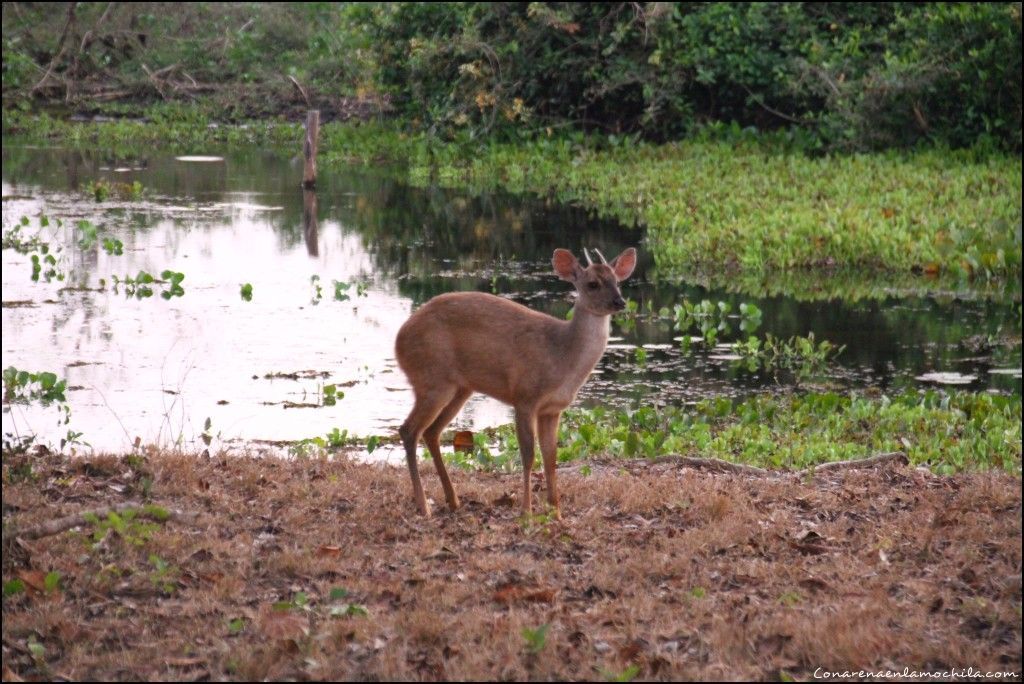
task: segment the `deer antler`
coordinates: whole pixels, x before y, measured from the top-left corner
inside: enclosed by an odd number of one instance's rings
[[[585,256],[588,263],[588,267],[593,265],[592,259],[591,258],[586,248],[584,246],[583,251],[583,252]]]
[[[595,253],[597,254],[600,259],[601,263],[607,265],[608,263],[607,261],[601,252],[596,248],[595,249]]]

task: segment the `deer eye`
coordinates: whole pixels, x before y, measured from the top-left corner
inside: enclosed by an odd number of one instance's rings
[[[587,287],[592,290],[596,290],[600,287],[599,283],[596,281],[592,281],[588,282]]]

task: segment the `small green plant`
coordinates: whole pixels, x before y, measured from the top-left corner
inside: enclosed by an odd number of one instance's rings
[[[181,286],[181,283],[185,277],[184,273],[168,270],[162,271],[161,276],[168,286],[161,294],[162,299],[169,300],[174,297],[180,297],[186,293]]]
[[[172,595],[177,588],[179,569],[175,566],[170,565],[156,554],[149,554],[148,559],[154,569],[149,575],[149,579],[153,586],[166,595]]]
[[[456,451],[445,456],[446,460],[457,467],[469,470],[479,469],[491,471],[512,472],[520,468],[520,456],[514,425],[505,425],[474,433],[473,438],[473,447],[470,452]],[[428,452],[423,452],[423,459],[430,459]]]
[[[228,628],[228,632],[230,636],[236,636],[242,633],[245,627],[246,621],[244,617],[237,617],[229,620],[227,624]]]
[[[797,387],[826,372],[830,363],[845,349],[845,345],[837,346],[826,340],[816,343],[813,331],[805,337],[795,336],[785,340],[766,333],[763,343],[752,336],[744,343],[735,344],[734,349],[741,358],[736,362],[751,371],[761,368],[772,375],[778,385],[788,376]]]
[[[50,248],[48,242],[43,241],[39,234],[29,237],[22,236],[22,229],[28,227],[30,221],[28,217],[22,216],[19,223],[4,231],[2,239],[2,249],[12,249],[21,254],[27,254],[33,252],[44,254],[48,253]],[[40,228],[48,227],[49,223],[47,216],[40,216]],[[61,225],[59,219],[56,224]]]
[[[55,402],[63,403],[67,401],[65,394],[67,387],[67,381],[50,372],[33,373],[11,366],[3,371],[4,398],[7,403],[15,402],[28,403],[39,401],[45,406]]]
[[[184,295],[185,291],[181,285],[185,277],[183,273],[165,269],[161,274],[161,280],[144,270],[140,270],[134,277],[126,275],[123,279],[113,274],[111,278],[114,292],[118,293],[123,286],[125,296],[143,299],[151,297],[154,293],[152,285],[159,284],[163,286],[161,297],[166,300]]]
[[[50,571],[44,578],[44,591],[47,593],[54,593],[60,590],[61,586],[61,573],[54,571]]]
[[[240,293],[242,300],[248,302],[252,300],[253,291],[253,287],[251,283],[245,283],[241,284],[241,288]]]
[[[621,672],[616,672],[603,669],[601,670],[602,674],[606,681],[613,682],[632,682],[640,672],[640,666],[636,664],[632,664]]]
[[[29,255],[32,266],[31,281],[37,282],[42,278],[47,282],[65,280],[66,274],[62,266],[62,259],[58,259],[58,254],[63,250],[59,247],[51,250],[50,243],[42,239],[41,234],[42,230],[50,227],[50,220],[44,215],[39,217],[39,226],[40,232],[31,237],[25,237],[22,233],[22,229],[28,227],[30,222],[27,216],[22,216],[19,223],[4,232],[3,239],[3,249],[12,249],[21,254]],[[55,221],[57,229],[61,229],[64,224],[59,219]]]
[[[119,513],[111,510],[103,520],[91,512],[84,515],[85,519],[93,528],[91,536],[91,545],[94,550],[98,550],[108,535],[114,534],[120,538],[126,543],[135,546],[143,546],[149,541],[152,535],[159,527],[159,523],[139,518],[140,511],[136,509],[128,509]],[[148,516],[160,521],[166,520],[170,516],[167,511],[156,506],[147,506],[142,509]]]
[[[733,309],[730,303],[723,301],[712,302],[706,299],[694,304],[685,298],[680,303],[676,304],[671,312],[662,311],[674,318],[676,329],[684,334],[682,338],[684,351],[688,351],[693,340],[688,333],[696,331],[700,333],[709,347],[716,344],[720,336],[726,337],[731,334],[736,318],[740,322],[736,325],[740,331],[750,333],[755,331],[761,326],[762,312],[755,304],[743,302],[739,305],[737,314],[733,314]]]
[[[66,279],[66,273],[59,266],[56,257],[52,254],[46,254],[41,257],[37,254],[32,254],[30,258],[32,265],[32,271],[31,278],[33,282],[38,282],[41,276],[46,283],[55,280],[62,282]]]
[[[335,587],[330,590],[328,601],[332,604],[329,609],[329,615],[332,617],[364,617],[369,615],[369,612],[365,606],[360,604],[342,601],[348,597],[348,591],[341,587]]]
[[[76,222],[76,227],[79,234],[79,238],[77,242],[78,247],[84,251],[88,250],[96,243],[99,238],[98,228],[87,220],[80,220]]]
[[[85,189],[86,193],[92,195],[96,202],[102,202],[107,200],[111,193],[111,187],[109,183],[103,180],[97,180],[95,181],[89,181],[86,185]]]
[[[315,306],[319,304],[323,297],[322,287],[320,283],[320,276],[316,274],[313,274],[310,279],[311,285],[313,289],[313,293],[311,298],[310,303]]]
[[[103,249],[108,255],[115,256],[119,256],[123,255],[123,242],[119,239],[112,237],[104,237],[101,244]]]
[[[539,531],[546,535],[551,534],[551,525],[557,522],[556,511],[552,509],[546,509],[540,512],[521,515],[518,520],[521,528],[526,532]]]
[[[782,593],[779,598],[779,602],[788,607],[794,606],[802,601],[802,597],[798,592],[792,591]]]
[[[43,667],[45,670],[45,654],[46,650],[44,645],[38,641],[35,633],[29,635],[27,642],[28,649],[33,659],[37,665]]]
[[[340,430],[335,426],[326,436],[326,442],[328,447],[334,449],[340,448],[350,443],[348,432],[348,430]]]
[[[527,652],[534,655],[538,654],[545,648],[547,635],[550,627],[550,623],[546,623],[534,629],[530,628],[523,628],[521,633],[525,642]]]
[[[291,455],[300,458],[305,458],[320,452],[338,449],[358,443],[357,439],[349,435],[348,429],[343,430],[336,427],[322,437],[315,437],[299,440],[289,445],[288,450]]]
[[[295,610],[310,610],[307,593],[300,591],[295,592],[290,600],[276,602],[271,606],[275,611],[284,612]]]
[[[335,301],[346,301],[351,299],[349,292],[354,286],[357,297],[367,297],[367,285],[361,281],[353,280],[349,282],[344,282],[333,279],[334,293],[334,297]]]
[[[120,278],[116,275],[111,276],[112,283],[114,292],[117,293],[122,286],[126,297],[133,297],[140,300],[151,297],[154,293],[151,285],[155,283],[156,279],[149,273],[141,269],[134,277],[126,275],[124,278]]]
[[[106,201],[112,197],[129,200],[140,200],[143,194],[144,188],[141,182],[137,180],[131,183],[121,182],[114,182],[101,179],[88,182],[85,187],[85,192],[93,197],[96,202],[102,202]]]
[[[6,598],[25,591],[26,586],[23,580],[19,579],[13,579],[3,583],[3,597]]]
[[[212,431],[212,421],[210,417],[206,417],[204,424],[204,431],[199,435],[205,446],[209,447],[212,442],[213,436]]]
[[[321,405],[326,407],[335,406],[338,400],[343,399],[346,394],[338,389],[336,384],[325,384],[320,389],[320,401]]]

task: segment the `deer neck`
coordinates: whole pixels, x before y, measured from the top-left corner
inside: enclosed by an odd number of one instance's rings
[[[578,305],[573,308],[573,316],[568,326],[568,357],[577,361],[573,365],[578,367],[578,371],[588,375],[605,350],[609,334],[610,324],[610,316],[593,314]]]

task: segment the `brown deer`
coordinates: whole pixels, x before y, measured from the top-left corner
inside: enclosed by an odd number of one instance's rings
[[[539,439],[544,465],[548,501],[556,516],[560,517],[555,477],[558,426],[561,414],[573,400],[606,348],[610,315],[626,307],[618,283],[629,277],[636,266],[637,250],[629,247],[609,263],[598,250],[599,263],[594,263],[585,249],[588,265],[584,268],[570,251],[556,248],[552,261],[557,276],[575,285],[578,295],[571,320],[563,321],[494,295],[478,292],[463,292],[438,295],[412,314],[396,335],[396,357],[414,390],[415,405],[399,431],[407,456],[415,500],[421,515],[431,515],[417,468],[417,443],[423,437],[435,465],[451,511],[460,506],[441,456],[439,436],[475,390],[513,406],[524,474],[523,513],[531,513],[530,475],[534,460],[535,434]]]

